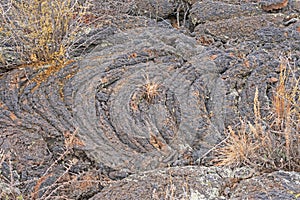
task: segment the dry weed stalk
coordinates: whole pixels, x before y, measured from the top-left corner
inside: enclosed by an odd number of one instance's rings
[[[1,148],[0,153],[0,199],[12,199],[10,198],[21,200],[23,199],[23,196],[20,191],[16,184],[18,184],[14,177],[15,174],[13,169],[12,162],[11,154],[9,153],[5,153]],[[8,174],[4,175],[4,172],[5,170],[2,171],[4,163],[6,163],[8,166]]]
[[[72,149],[76,146],[84,146],[84,144],[81,140],[76,137],[77,133],[76,129],[72,135],[69,131],[64,132],[65,142],[64,140],[65,146],[65,151],[51,164],[43,175],[38,179],[33,192],[31,195],[32,200],[33,199],[49,199],[60,189],[70,184],[70,180],[66,181],[63,180],[65,176],[69,173],[71,168],[75,165],[77,161],[76,160],[72,161],[67,161],[65,165],[65,170],[54,182],[54,183],[49,186],[41,188],[41,184],[49,178],[53,176],[53,168],[58,165],[59,165],[59,162],[64,161],[64,160],[68,154],[69,155],[72,151]],[[42,192],[44,194],[40,197],[38,197],[38,194]]]

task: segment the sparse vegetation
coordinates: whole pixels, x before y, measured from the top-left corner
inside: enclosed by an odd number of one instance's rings
[[[149,102],[152,102],[155,97],[159,94],[159,84],[154,82],[148,82],[144,87],[144,95],[145,99]]]
[[[98,185],[107,183],[107,181],[103,180],[102,177],[95,176],[92,171],[86,171],[78,173],[72,173],[71,170],[76,164],[79,161],[75,158],[69,160],[70,156],[73,152],[73,148],[85,145],[81,140],[77,138],[76,134],[76,130],[74,133],[66,132],[64,135],[64,150],[62,154],[54,160],[41,177],[26,181],[27,182],[20,182],[15,179],[15,172],[10,153],[5,153],[1,149],[0,154],[0,166],[7,165],[9,169],[5,171],[7,172],[0,171],[0,178],[1,182],[0,193],[0,199],[31,199],[35,200],[56,199],[70,199],[70,196],[64,194],[64,190],[70,191],[70,190],[74,191],[79,190],[86,191]],[[35,185],[30,193],[23,193],[19,188],[23,185],[27,185],[31,184]],[[56,168],[62,168],[59,166],[64,166],[64,170],[60,170],[59,172],[55,171]]]
[[[55,0],[51,1],[47,0],[19,0],[15,1],[5,1],[0,3],[0,37],[1,47],[12,47],[17,60],[19,59],[18,63],[28,64],[37,62],[42,63],[61,64],[65,61],[70,50],[69,46],[74,42],[74,38],[83,30],[84,24],[83,18],[86,14],[89,3],[88,1],[81,1],[82,3],[76,0]],[[5,56],[1,55],[1,62],[5,65],[14,65],[14,61],[7,61]],[[10,48],[6,49],[4,48],[3,52],[6,50],[10,51]]]
[[[300,97],[299,78],[296,77],[292,69],[281,63],[280,68],[280,73],[277,85],[274,89],[272,107],[267,118],[262,118],[260,111],[260,103],[258,97],[258,89],[256,89],[254,100],[254,120],[253,122],[242,120],[240,125],[235,128],[229,127],[227,131],[229,135],[223,146],[215,150],[217,157],[215,160],[219,166],[249,166],[256,169],[263,170],[291,170],[300,171],[300,162],[299,158],[300,154],[300,126],[300,111],[299,107],[300,103]]]
[[[151,103],[155,98],[156,97],[159,95],[160,88],[160,84],[157,82],[153,80],[150,80],[149,77],[146,76],[145,81],[146,79],[146,83],[143,87],[143,98],[149,103]]]
[[[74,82],[65,83],[64,81],[74,76],[75,72],[63,74],[58,81],[54,78],[50,84],[40,84],[48,81],[51,76],[58,72],[71,63],[72,51],[81,53],[81,45],[87,48],[95,38],[102,42],[102,38],[94,37],[97,33],[86,40],[80,37],[84,35],[94,34],[89,27],[96,16],[100,22],[97,28],[109,26],[121,30],[125,29],[135,23],[148,23],[148,19],[144,21],[140,18],[141,22],[135,21],[125,17],[128,13],[133,12],[132,0],[105,0],[101,1],[83,0],[3,0],[0,4],[0,72],[2,68],[18,67],[25,70],[24,74],[7,80],[0,99],[1,118],[5,118],[1,123],[1,129],[8,132],[1,136],[2,141],[0,152],[0,199],[31,199],[35,200],[48,199],[69,199],[73,198],[80,199],[85,192],[92,196],[98,192],[107,184],[113,182],[114,174],[109,170],[116,170],[110,165],[106,166],[101,160],[96,165],[92,159],[84,163],[89,157],[80,157],[82,152],[80,148],[85,144],[76,136],[77,132],[64,131],[64,127],[72,127],[82,123],[73,123],[79,118],[73,118],[76,110],[82,107],[72,107],[72,103],[81,101],[73,101],[74,92],[77,88],[68,88],[69,84],[76,87]],[[267,115],[262,114],[261,101],[257,87],[253,99],[253,115],[241,118],[239,124],[231,124],[226,131],[227,137],[221,142],[204,154],[202,158],[213,152],[213,163],[218,166],[240,167],[245,166],[261,171],[287,170],[300,172],[300,89],[299,66],[294,69],[283,61],[280,65],[279,76],[271,80],[274,84],[272,100]],[[110,115],[111,107],[114,103],[110,99],[116,90],[109,76],[105,76],[106,70],[100,73],[102,85],[112,84],[98,93],[100,101],[93,99],[86,103],[93,106],[99,102],[99,106],[94,113],[101,113],[101,119],[91,125],[101,122],[100,126],[95,128],[102,128],[105,135],[109,140],[114,137],[120,139],[120,143],[114,142],[113,145],[125,143],[126,148],[121,150],[127,151],[127,146],[137,153],[147,153],[148,149],[153,149],[150,145],[154,146],[160,153],[156,156],[163,155],[164,160],[174,159],[174,166],[189,164],[177,162],[186,154],[174,148],[174,154],[168,157],[164,155],[168,146],[161,142],[159,138],[151,132],[149,139],[141,133],[139,137],[133,134],[125,136],[133,123],[125,129],[114,127],[113,117],[117,112]],[[59,140],[57,149],[47,149],[50,156],[42,161],[38,160],[27,173],[33,172],[37,167],[38,175],[33,178],[29,176],[21,177],[26,169],[16,166],[19,161],[10,146],[15,144],[6,144],[5,140],[12,135],[22,134],[23,129],[30,129],[32,125],[41,129],[33,127],[31,131],[41,130],[46,136],[42,135],[48,146],[54,140]],[[142,84],[136,86],[138,92],[133,95],[130,104],[132,111],[128,115],[135,115],[139,117],[136,121],[139,129],[147,122],[147,112],[152,105],[162,101],[165,94],[167,100],[169,93],[164,93],[168,86],[163,85],[153,77],[145,77]],[[187,56],[182,57],[172,49],[177,49],[177,40],[164,38],[161,43],[162,47],[153,47],[153,52],[145,47],[144,52],[134,63],[151,62],[156,65],[162,63],[174,63],[174,72],[180,64],[178,73],[187,71],[196,61],[190,61],[189,49],[179,43],[178,48],[187,48]],[[156,127],[158,132],[164,132],[170,142],[172,137],[177,138],[170,144],[170,149],[176,145],[178,135],[167,131],[171,127],[180,126],[179,123],[186,122],[192,125],[187,129],[194,129],[194,121],[181,117],[185,114],[184,108],[173,107],[166,103],[166,112],[161,118],[167,118],[163,123],[152,123],[150,131]],[[157,22],[170,23],[177,29],[182,28],[182,32],[189,31],[184,29],[188,24],[190,7],[187,1],[177,1],[178,6],[177,11],[166,19],[159,19],[157,9],[156,16]],[[164,199],[177,199],[176,191],[183,191],[179,198],[187,199],[194,193],[188,184],[179,187],[174,184],[175,179],[171,173],[165,188]],[[114,70],[120,72],[116,81],[121,80],[121,74],[131,72],[131,69],[127,71],[127,66],[131,66],[133,62],[123,62],[119,65],[113,66],[116,62],[108,60],[106,67],[114,78]],[[206,94],[202,96],[195,86],[195,93],[199,101],[216,101],[209,94],[214,87],[209,85],[203,90]],[[211,76],[201,77],[200,82],[194,81],[200,74],[204,73],[195,66],[195,73],[186,72],[193,82],[194,86],[206,81]],[[48,124],[59,133],[48,140],[48,130],[43,130],[43,122]],[[89,13],[89,8],[93,3],[101,12],[100,17]],[[51,104],[52,114],[49,108],[49,115],[43,115],[43,112],[47,112],[47,100],[60,103],[61,104]],[[176,94],[171,93],[170,104],[181,104],[182,100],[177,101]],[[125,177],[132,172],[126,169],[123,175],[116,174],[114,180]],[[119,29],[116,19],[117,15],[127,27]],[[247,72],[243,72],[241,79],[247,76],[252,66],[245,60],[245,67],[250,68]],[[28,66],[39,67],[36,71],[27,76]],[[160,199],[158,188],[154,188],[153,193],[153,199]],[[221,74],[217,68],[208,73],[213,73],[213,79]],[[207,114],[206,109],[197,116],[196,120]],[[67,108],[65,113],[60,111],[60,107],[56,110],[57,105]],[[42,123],[32,124],[30,120],[42,120]],[[59,85],[59,95],[55,93],[55,84]],[[193,24],[189,30],[196,30],[197,24]],[[138,54],[134,53],[127,59],[136,58]],[[40,86],[48,87],[47,90],[38,90]],[[135,12],[129,17],[137,17],[139,12]],[[112,59],[117,54],[121,51],[112,52]],[[128,159],[129,164],[135,165],[135,161]],[[218,55],[212,55],[210,60],[215,60]],[[95,90],[92,84],[91,92],[86,95],[92,94]],[[83,71],[90,66],[81,68],[77,71]],[[67,124],[55,124],[65,120]],[[179,145],[185,146],[183,141],[179,140]],[[212,118],[215,113],[211,112],[208,118]],[[169,45],[165,52],[161,48]],[[230,54],[230,59],[234,59],[234,53]],[[150,33],[148,38],[156,38]],[[238,55],[239,59],[243,59],[244,55]],[[173,70],[173,64],[170,68],[170,75]],[[195,101],[191,101],[186,107],[190,106]],[[199,127],[207,125],[205,120],[205,125],[199,123]],[[233,71],[228,76],[237,74]],[[159,111],[160,107],[150,112]],[[82,95],[84,101],[89,99]],[[193,140],[187,137],[188,143]],[[103,57],[111,57],[105,53]],[[122,11],[125,16],[119,16]],[[198,156],[196,152],[192,159]],[[6,129],[9,125],[13,129]],[[25,111],[26,115],[19,114]],[[156,55],[161,58],[156,60]],[[38,103],[45,100],[44,104]],[[299,26],[296,32],[300,32]],[[148,45],[152,48],[152,42]],[[170,54],[176,54],[175,58]],[[64,100],[64,88],[66,96]],[[65,102],[59,102],[62,98]],[[26,163],[26,167],[32,163]],[[130,140],[134,141],[131,146]],[[123,71],[118,71],[121,67]],[[89,120],[87,116],[84,120]],[[20,126],[25,124],[30,126]],[[110,131],[116,135],[111,135]],[[19,145],[23,145],[22,140]],[[296,194],[297,199],[300,194]],[[137,51],[141,50],[138,46]],[[61,99],[57,98],[60,94]],[[27,122],[26,117],[30,118]],[[194,43],[191,49],[195,47]],[[54,98],[50,99],[52,94]],[[172,43],[171,47],[168,43]]]

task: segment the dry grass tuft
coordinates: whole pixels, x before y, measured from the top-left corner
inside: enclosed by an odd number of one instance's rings
[[[0,42],[2,47],[4,46],[13,47],[18,59],[21,59],[24,64],[36,63],[43,62],[41,63],[62,64],[65,60],[68,53],[68,48],[72,43],[77,34],[83,29],[84,20],[82,20],[86,13],[88,2],[86,1],[80,1],[86,3],[80,3],[76,0],[55,0],[51,1],[47,0],[23,0],[11,1],[5,0],[0,5],[0,20],[1,34]],[[2,54],[2,64],[13,64],[8,62]]]
[[[230,126],[227,131],[228,136],[223,145],[215,150],[216,155],[215,162],[217,166],[249,166],[261,170],[287,170],[300,171],[300,125],[300,111],[299,107],[300,103],[300,96],[299,81],[292,69],[288,70],[286,65],[282,63],[280,66],[280,71],[279,80],[274,90],[272,105],[269,116],[262,118],[260,111],[260,103],[258,97],[258,89],[256,89],[254,100],[254,121],[252,122],[242,120],[241,124],[234,129]]]
[[[247,135],[246,130],[246,126],[244,122],[243,121],[239,131],[237,132],[234,131],[230,125],[228,128],[229,138],[226,142],[225,140],[225,145],[221,148],[217,149],[218,153],[217,164],[219,166],[225,165],[236,166],[243,164],[247,165],[249,161],[249,158],[252,158],[255,154],[256,150],[258,149],[258,145],[255,143],[251,141],[251,137]]]
[[[153,102],[154,99],[159,95],[160,91],[160,89],[161,85],[157,82],[153,80],[150,80],[148,76],[146,76],[145,79],[146,83],[143,87],[142,94],[143,92],[143,98],[149,103]]]
[[[155,97],[158,96],[159,92],[159,84],[154,82],[150,82],[146,84],[144,89],[144,93],[145,97],[148,102],[152,102]]]

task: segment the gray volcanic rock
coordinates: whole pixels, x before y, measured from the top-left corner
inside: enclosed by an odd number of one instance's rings
[[[73,44],[69,47],[69,51],[68,55],[73,58],[81,58],[85,56],[95,48],[103,40],[107,37],[128,29],[131,29],[143,27],[154,27],[169,28],[172,26],[165,22],[158,22],[153,19],[141,16],[120,15],[122,16],[107,16],[104,22],[102,22],[101,27],[91,29],[86,33],[80,34]]]
[[[190,14],[190,19],[195,26],[194,33],[199,42],[204,45],[222,45],[234,40],[238,43],[242,41],[251,41],[255,42],[257,40],[266,43],[263,37],[269,36],[273,38],[273,40],[276,44],[288,39],[286,32],[290,29],[292,25],[298,21],[296,12],[297,8],[297,2],[291,1],[289,9],[281,10],[279,9],[278,13],[270,13],[261,8],[265,6],[275,6],[279,1],[267,1],[256,3],[251,3],[241,2],[238,4],[225,1],[218,1],[214,2],[212,1],[206,2],[200,2],[193,4]],[[279,36],[281,37],[280,41],[274,41]]]
[[[16,69],[6,73],[0,79],[1,92],[0,97],[0,129],[5,142],[1,142],[1,148],[7,151],[11,151],[18,157],[14,166],[20,172],[25,168],[29,172],[35,169],[31,162],[17,162],[29,158],[26,153],[32,144],[25,145],[21,152],[10,143],[10,138],[22,135],[29,135],[34,138],[36,133],[46,142],[35,147],[46,149],[54,156],[61,153],[64,149],[65,136],[75,131],[84,146],[76,146],[77,151],[84,153],[91,162],[113,179],[124,178],[129,174],[161,167],[187,165],[195,162],[219,141],[224,128],[225,115],[222,111],[226,101],[216,101],[216,99],[224,99],[225,91],[219,74],[225,69],[217,67],[204,52],[204,48],[196,43],[194,39],[172,29],[147,27],[134,29],[110,35],[99,40],[98,45],[88,56],[79,62],[67,66],[63,68],[54,69],[50,66],[44,66],[37,69],[32,68]],[[148,84],[157,84],[157,90],[151,99],[147,98],[147,90]],[[30,158],[39,162],[50,163],[50,158],[41,161],[40,154],[47,154],[42,151]],[[19,181],[27,181],[31,176],[25,175],[18,178]],[[45,182],[45,186],[50,185],[57,174]],[[210,112],[217,113],[211,120],[209,116]],[[40,169],[45,170],[44,166]]]
[[[296,172],[276,171],[276,172],[264,174],[247,179],[241,181],[237,184],[232,192],[231,199],[243,199],[246,197],[250,199],[259,199],[263,200],[267,199],[280,200],[284,199],[287,200],[294,199],[298,199],[300,194],[299,192],[300,184],[300,174]]]
[[[286,7],[287,7],[287,6],[289,2],[289,0],[262,0],[264,1],[260,1],[259,3],[263,10],[268,11],[272,11],[282,9]]]
[[[190,166],[185,167],[180,167],[160,169],[153,171],[148,171],[143,173],[135,174],[124,179],[116,182],[103,189],[102,192],[94,196],[91,200],[102,199],[144,199],[148,200],[153,199],[191,199],[195,200],[206,199],[226,199],[224,192],[225,188],[227,191],[231,180],[233,185],[234,178],[238,179],[247,176],[251,173],[249,170],[242,169],[239,176],[235,177],[235,173],[231,170],[212,167]]]
[[[201,6],[203,2],[195,3],[191,11],[191,16],[196,19],[194,33],[197,41],[201,44],[211,48],[210,54],[213,55],[214,61],[217,66],[221,66],[226,69],[222,75],[225,81],[224,85],[229,86],[227,93],[239,109],[234,111],[230,109],[228,110],[234,117],[229,116],[227,121],[233,122],[235,117],[242,116],[249,116],[252,111],[250,104],[254,100],[246,97],[252,96],[256,87],[261,89],[260,98],[265,108],[270,108],[272,97],[272,93],[270,89],[274,87],[273,83],[268,82],[270,77],[277,77],[280,64],[285,58],[293,67],[293,73],[299,74],[300,59],[298,55],[300,55],[299,46],[300,37],[299,30],[300,25],[295,14],[289,14],[294,12],[294,0],[291,4],[290,10],[280,10],[279,13],[269,13],[256,8],[260,7],[255,3],[251,4],[243,2],[239,4],[226,1],[211,2],[211,7],[216,6],[216,12],[223,10],[220,7],[226,8],[227,14],[214,15],[213,10],[205,9],[203,7],[210,5],[209,3]],[[248,15],[248,12],[242,12],[243,9],[254,11],[253,15]],[[275,1],[268,1],[272,6]]]
[[[235,200],[242,199],[274,199],[278,200],[285,199],[295,199],[299,196],[300,180],[300,173],[279,171],[268,174],[256,175],[251,170],[242,168],[233,170],[222,168],[189,166],[191,167],[179,167],[163,169],[136,174],[128,177],[120,181],[113,183],[89,200],[104,199],[116,199],[120,200],[125,199],[184,199],[200,200],[229,199]]]
[[[98,40],[98,45],[85,59],[58,70],[39,83],[40,72],[30,68],[12,70],[1,77],[1,110],[0,126],[3,136],[10,138],[11,133],[27,135],[38,133],[45,141],[50,152],[55,155],[62,151],[62,139],[66,133],[75,132],[84,145],[75,148],[82,153],[111,179],[120,179],[139,172],[168,167],[194,164],[199,162],[207,164],[203,158],[211,148],[223,138],[222,134],[226,126],[238,123],[241,116],[253,117],[253,100],[255,89],[259,87],[259,99],[262,107],[268,108],[271,100],[273,83],[268,80],[272,77],[278,78],[279,62],[273,59],[273,51],[249,51],[249,45],[241,46],[239,50],[235,49],[219,50],[204,47],[197,44],[196,40],[172,29],[149,27],[129,30],[109,35]],[[1,148],[6,150],[10,149],[18,155],[18,160],[25,160],[29,156],[11,147],[10,140],[6,139]],[[190,193],[201,199],[203,195],[222,195],[219,193],[204,192],[207,190],[196,191]],[[147,87],[157,83],[157,89],[154,96],[147,98]],[[217,180],[215,192],[221,190],[223,180],[218,175],[214,175]],[[27,168],[28,171],[33,170],[29,162],[18,163],[18,169]],[[292,31],[291,37],[297,39],[298,35]],[[47,71],[50,66],[46,66],[39,71]],[[39,162],[40,154],[33,158]],[[268,114],[267,110],[262,112],[263,117]],[[185,167],[182,173],[190,173]],[[21,180],[26,180],[30,177],[26,175]],[[194,175],[186,174],[189,179]],[[117,190],[123,186],[116,185]],[[248,53],[245,58],[242,53]],[[50,179],[46,184],[52,184]],[[107,194],[101,192],[99,196]]]
[[[191,10],[190,11],[190,18],[195,26],[197,24],[202,24],[211,21],[215,21],[244,16],[253,16],[258,15],[262,13],[262,11],[258,6],[257,4],[253,4],[247,3],[239,5],[232,4],[228,3],[225,3],[221,1],[214,1],[204,0],[206,1],[201,1],[194,4],[193,5]]]
[[[138,0],[133,2],[132,1],[130,13],[131,12],[136,15],[142,15],[147,16],[153,18],[160,18],[158,19],[166,18],[171,15],[175,12],[178,5],[178,2],[175,0]]]
[[[6,183],[0,185],[5,191],[11,183],[7,182],[12,176],[16,183],[13,187],[13,193],[26,192],[31,198],[34,190],[41,190],[36,196],[41,197],[46,189],[62,183],[57,180],[66,180],[71,189],[64,195],[76,199],[120,199],[163,199],[174,198],[197,199],[243,199],[247,197],[255,199],[292,199],[299,195],[299,172],[278,172],[259,174],[242,169],[230,170],[226,168],[206,167],[197,165],[211,166],[213,162],[212,148],[225,138],[224,131],[230,125],[238,125],[243,118],[250,122],[254,120],[253,98],[257,87],[262,119],[271,115],[274,94],[280,75],[280,65],[288,67],[290,78],[298,80],[300,76],[300,30],[298,1],[289,1],[286,6],[284,1],[273,0],[167,1],[129,1],[136,6],[131,8],[125,1],[121,0],[116,2],[105,1],[101,8],[112,9],[116,15],[105,18],[98,27],[90,28],[75,41],[69,56],[78,57],[78,61],[62,66],[25,67],[14,69],[7,67],[0,76],[0,114],[1,150],[12,153],[10,159],[3,159],[1,173]],[[92,188],[76,188],[73,183],[79,176],[90,170],[94,172],[89,177],[97,178],[97,184],[92,181]],[[192,22],[194,26],[189,27],[193,33],[184,34],[181,29],[168,22],[179,16],[180,23],[186,20]],[[2,49],[9,62],[15,62],[17,58],[12,45]],[[64,156],[69,139],[76,134],[75,144]],[[70,161],[70,168],[67,172],[65,168]],[[108,179],[108,185],[101,182]],[[146,18],[147,15],[158,19]],[[19,184],[31,182],[25,186]],[[54,192],[63,191],[55,188]],[[118,9],[122,10],[117,17]],[[124,10],[119,5],[125,5]],[[63,176],[69,174],[69,179]]]
[[[190,154],[201,155],[217,142],[220,135],[216,131],[222,132],[223,125],[214,125],[210,122],[205,105],[205,99],[209,92],[215,95],[223,95],[222,84],[216,82],[222,69],[218,69],[208,58],[200,56],[204,48],[198,45],[195,40],[170,29],[152,28],[136,29],[112,36],[103,41],[90,55],[79,63],[79,70],[70,83],[76,89],[73,93],[74,102],[73,115],[76,122],[75,126],[79,128],[79,135],[86,145],[87,154],[98,163],[103,163],[108,166],[117,169],[126,169],[130,171],[152,169],[163,166],[183,164],[191,161],[183,159]],[[149,83],[158,84],[157,96],[149,102],[145,97],[146,88]],[[217,111],[221,109],[223,103],[211,105],[211,109]]]
[[[183,165],[193,162],[205,153],[219,141],[224,128],[224,116],[222,110],[226,102],[215,100],[224,98],[225,90],[219,74],[225,69],[216,67],[206,54],[202,54],[204,48],[196,44],[195,40],[175,30],[162,28],[152,28],[148,27],[128,31],[103,38],[93,52],[83,60],[73,65],[68,66],[53,74],[43,81],[39,82],[40,72],[29,69],[18,69],[4,75],[1,79],[1,103],[4,107],[1,111],[1,129],[3,135],[9,135],[13,129],[24,133],[37,132],[45,138],[60,138],[68,131],[73,132],[77,129],[79,138],[85,143],[84,150],[90,159],[97,163],[118,171],[126,171],[130,172],[141,171],[169,165]],[[158,88],[154,97],[150,100],[145,97],[147,84],[157,84]],[[51,142],[48,146],[52,152],[56,148],[56,144]],[[219,113],[210,120],[209,112]],[[52,66],[46,66],[40,71],[47,71]],[[8,123],[11,115],[15,116],[12,122]],[[18,79],[14,85],[10,83]]]
[[[225,43],[230,40],[239,40],[237,41],[246,40],[250,40],[261,39],[261,35],[255,33],[264,29],[262,28],[270,27],[282,24],[284,16],[276,15],[270,15],[262,14],[264,15],[251,16],[232,18],[209,22],[204,24],[200,24],[195,27],[196,38],[201,42],[205,44],[205,38],[212,38],[212,43],[215,41],[221,41]],[[281,35],[283,34],[278,34]]]
[[[78,33],[71,44],[67,47],[66,51],[67,51],[66,55],[68,59],[79,59],[91,52],[94,47],[98,45],[99,41],[103,40],[108,36],[129,29],[137,28],[142,27],[163,27],[168,28],[173,27],[168,23],[163,21],[158,23],[156,20],[147,17],[141,16],[135,16],[125,15],[123,12],[123,15],[108,16],[103,20],[98,18],[100,25],[94,24],[92,25],[96,27],[86,28],[86,30],[82,30]],[[8,71],[17,67],[17,66],[24,65],[30,63],[30,61],[24,59],[24,56],[18,46],[11,41],[11,39],[9,40],[0,34],[0,49],[1,53],[0,58],[0,73]]]

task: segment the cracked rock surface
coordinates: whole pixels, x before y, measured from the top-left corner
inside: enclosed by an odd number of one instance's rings
[[[126,15],[119,16],[102,27],[94,30],[83,36],[78,45],[91,38],[89,45],[76,51],[73,56],[81,56],[77,61],[56,69],[46,66],[37,68],[31,67],[4,70],[0,77],[0,115],[1,149],[11,152],[11,161],[14,173],[10,173],[9,162],[2,162],[3,176],[7,178],[13,177],[16,182],[26,182],[41,177],[46,177],[40,188],[48,188],[64,171],[63,163],[53,168],[52,176],[44,176],[51,165],[64,151],[66,138],[75,133],[79,140],[66,159],[74,164],[68,172],[72,175],[89,172],[89,176],[101,179],[109,179],[108,184],[101,183],[88,187],[71,187],[65,195],[72,199],[245,199],[296,199],[300,192],[300,172],[287,172],[281,171],[259,174],[248,169],[240,168],[235,170],[210,166],[209,150],[225,138],[224,129],[230,125],[239,123],[241,118],[253,116],[253,99],[256,88],[259,88],[259,98],[262,109],[262,116],[267,116],[271,106],[272,97],[279,75],[280,63],[284,57],[292,67],[294,76],[300,77],[300,44],[299,1],[273,0],[260,1],[256,0],[184,1],[149,1],[139,0],[132,3],[132,8],[126,8]],[[32,182],[24,186],[15,184],[15,193],[31,193],[36,185]],[[4,184],[0,188],[3,191],[10,187]],[[42,192],[34,197],[44,197]],[[84,48],[90,48],[82,55]]]
[[[245,168],[241,168],[234,170],[212,167],[187,166],[189,167],[179,167],[162,169],[133,175],[126,178],[106,188],[100,193],[91,198],[92,200],[101,199],[167,199],[171,198],[176,199],[208,199],[210,200],[217,199],[295,199],[300,186],[300,178],[299,173],[280,171],[262,175],[254,175],[250,169]]]

